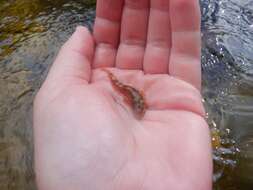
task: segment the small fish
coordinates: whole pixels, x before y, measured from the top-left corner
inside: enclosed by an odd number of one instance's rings
[[[105,69],[103,69],[108,75],[109,78],[114,89],[120,93],[124,98],[125,101],[132,109],[136,118],[140,120],[141,119],[143,118],[147,109],[147,105],[144,96],[144,94],[133,87],[126,85],[122,83],[117,79],[113,73]]]

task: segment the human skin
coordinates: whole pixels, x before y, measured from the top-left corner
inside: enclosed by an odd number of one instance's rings
[[[212,162],[210,136],[208,126],[204,118],[205,113],[200,92],[201,86],[200,51],[200,16],[198,0],[124,0],[97,0],[97,13],[93,35],[85,27],[79,27],[69,40],[64,44],[34,102],[34,131],[35,153],[35,167],[38,190],[212,190]],[[135,118],[129,106],[122,101],[122,97],[112,86],[106,73],[100,69],[105,67],[111,71],[122,83],[130,85],[139,90],[143,91],[148,108],[143,118],[139,120]]]

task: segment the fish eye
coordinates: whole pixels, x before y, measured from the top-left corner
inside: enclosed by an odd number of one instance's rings
[[[138,110],[142,110],[142,105],[140,104],[137,105]]]

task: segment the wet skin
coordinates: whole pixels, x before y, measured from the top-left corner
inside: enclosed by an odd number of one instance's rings
[[[107,190],[118,189],[123,190],[152,189],[163,190],[167,189],[180,190],[212,190],[212,163],[211,140],[207,123],[204,118],[205,112],[203,108],[200,92],[201,81],[200,56],[200,22],[199,5],[197,0],[154,0],[128,1],[115,0],[111,1],[99,0],[97,4],[97,15],[92,36],[85,27],[80,27],[62,48],[35,100],[34,112],[35,165],[39,190],[76,189]],[[122,84],[131,84],[123,89],[134,94],[138,101],[142,99],[140,93],[134,89],[142,90],[145,95],[145,101],[148,106],[142,119],[138,119],[130,112],[126,111],[125,107],[116,102],[112,92],[112,86],[102,68],[108,68]]]

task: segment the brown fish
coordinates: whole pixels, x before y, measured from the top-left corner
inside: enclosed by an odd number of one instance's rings
[[[113,73],[105,69],[103,69],[108,75],[109,78],[114,89],[118,92],[123,96],[126,103],[131,107],[136,118],[140,120],[141,119],[143,118],[147,109],[147,105],[144,96],[144,94],[133,87],[122,83],[117,79]]]

